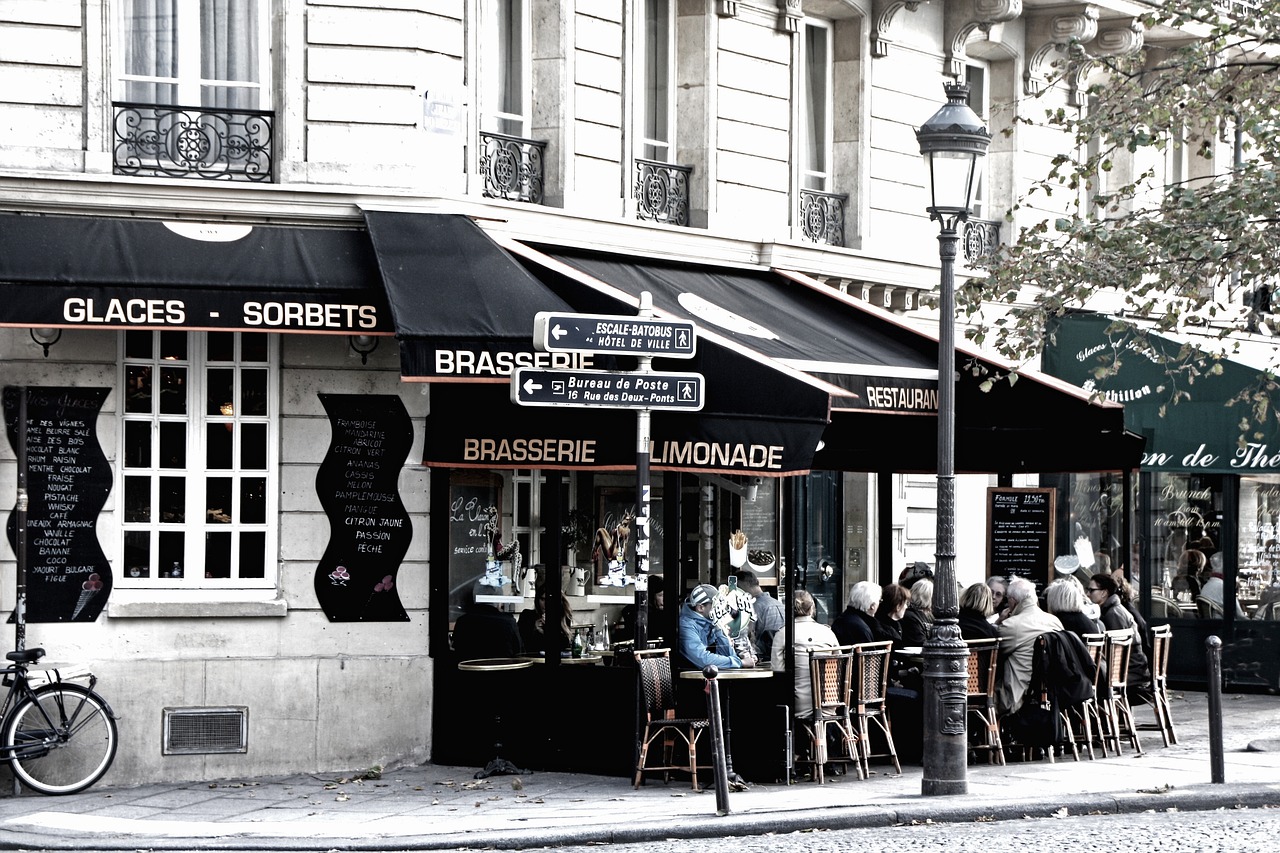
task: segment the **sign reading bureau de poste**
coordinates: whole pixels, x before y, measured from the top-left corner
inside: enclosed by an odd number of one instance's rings
[[[646,318],[631,316],[540,312],[535,315],[534,332],[534,348],[543,352],[574,352],[678,358],[691,358],[695,352],[695,325],[690,321]]]
[[[695,373],[650,373],[518,368],[511,377],[511,401],[519,405],[666,410],[671,411],[697,411],[703,409],[705,376]]]

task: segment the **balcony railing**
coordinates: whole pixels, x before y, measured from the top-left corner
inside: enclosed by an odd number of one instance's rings
[[[970,218],[964,222],[963,235],[963,250],[965,263],[971,267],[981,266],[994,256],[1000,244],[1001,222],[976,218]]]
[[[267,182],[274,181],[274,112],[258,110],[239,110],[116,102],[114,106],[113,146],[113,173],[132,176],[194,178],[198,179]]]
[[[483,195],[487,197],[538,204],[542,203],[544,195],[544,173],[543,158],[546,142],[487,132],[480,132],[480,169],[484,183]]]
[[[811,242],[835,246],[843,246],[845,222],[844,209],[848,198],[847,194],[835,194],[809,189],[802,189],[800,195],[800,221],[804,238]]]
[[[637,205],[637,218],[681,226],[687,226],[689,215],[689,178],[693,167],[642,159],[636,159],[635,164],[636,174],[633,194]]]

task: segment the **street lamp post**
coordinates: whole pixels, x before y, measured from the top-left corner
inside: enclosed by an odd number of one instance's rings
[[[931,194],[930,219],[939,221],[940,288],[938,362],[937,546],[933,607],[935,616],[924,650],[924,727],[922,795],[951,795],[967,793],[967,649],[958,628],[958,598],[955,571],[955,511],[954,442],[955,430],[954,267],[958,244],[957,226],[968,218],[978,178],[977,164],[986,153],[991,136],[967,103],[968,86],[952,82],[945,86],[948,102],[917,130],[917,139],[929,169]]]

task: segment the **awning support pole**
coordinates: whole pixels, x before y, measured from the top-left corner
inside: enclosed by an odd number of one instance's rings
[[[27,450],[28,390],[26,386],[22,386],[19,393],[16,429],[17,447],[17,496],[15,510],[15,556],[16,560],[15,583],[15,603],[13,613],[15,628],[15,650],[24,652],[26,640],[25,608],[26,604],[26,576],[28,563],[27,542],[27,522],[29,499],[27,488],[28,460]]]

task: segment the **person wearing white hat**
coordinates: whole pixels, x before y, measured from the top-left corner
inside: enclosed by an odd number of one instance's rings
[[[700,670],[711,664],[726,670],[756,665],[755,658],[748,653],[745,658],[739,657],[726,633],[711,620],[710,614],[716,599],[720,594],[717,588],[709,584],[701,584],[692,590],[680,611],[678,631],[680,652],[689,665]]]

